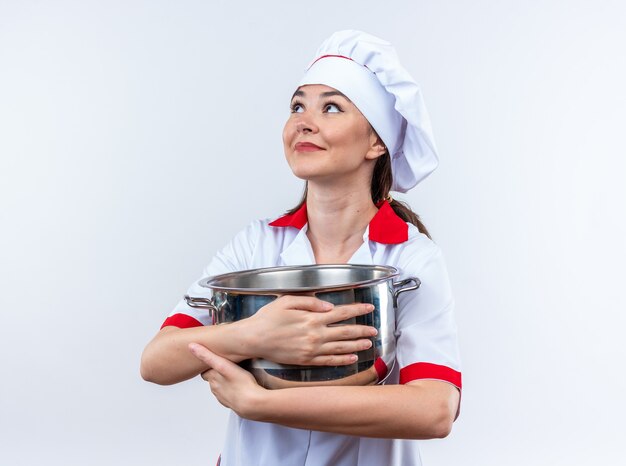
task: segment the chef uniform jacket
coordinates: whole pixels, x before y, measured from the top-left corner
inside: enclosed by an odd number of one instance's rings
[[[397,268],[402,279],[414,276],[422,280],[419,289],[399,295],[396,313],[396,361],[384,384],[403,384],[420,379],[436,379],[450,383],[461,389],[460,363],[453,309],[454,304],[444,260],[440,248],[412,224],[408,224],[398,217],[387,202],[383,202],[363,235],[363,243],[348,262],[352,264],[385,265]],[[421,465],[418,441],[368,438],[299,429],[244,419],[231,411],[226,434],[226,444],[222,453],[221,466],[394,466]],[[216,255],[204,271],[204,277],[242,270],[275,266],[291,266],[315,264],[315,259],[307,234],[306,204],[297,211],[271,222],[264,220],[255,221],[233,238],[231,242]],[[212,324],[208,311],[190,307],[182,299],[162,325],[184,328]],[[194,283],[187,292],[189,296],[210,297],[211,291]],[[379,363],[375,366],[380,376],[385,376],[386,368]]]

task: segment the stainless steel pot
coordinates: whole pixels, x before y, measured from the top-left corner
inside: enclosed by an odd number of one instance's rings
[[[387,266],[342,264],[338,265],[317,265],[263,268],[219,275],[201,280],[198,284],[212,290],[212,299],[184,296],[189,307],[208,309],[214,324],[234,322],[250,316],[281,295],[312,295],[336,305],[355,303],[369,303],[375,306],[374,312],[337,324],[358,324],[372,326],[378,330],[378,334],[372,338],[373,346],[369,349],[358,353],[358,360],[354,364],[343,366],[297,366],[280,364],[261,359],[246,361],[242,365],[252,373],[260,384],[268,388],[279,388],[312,385],[366,385],[382,381],[375,368],[376,360],[382,360],[390,371],[395,360],[395,313],[398,297],[401,293],[417,289],[420,285],[419,278],[413,277],[400,281],[394,281],[399,275],[397,269]]]

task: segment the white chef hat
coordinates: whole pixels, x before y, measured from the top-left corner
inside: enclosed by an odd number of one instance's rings
[[[390,43],[361,31],[345,30],[332,34],[319,48],[314,59],[309,65],[299,85],[322,84],[334,88],[348,97],[367,119],[387,147],[392,161],[393,191],[406,192],[434,171],[438,164],[438,159],[429,117],[418,85],[408,72],[400,63],[395,50]]]

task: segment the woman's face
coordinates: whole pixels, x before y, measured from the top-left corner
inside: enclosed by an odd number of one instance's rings
[[[306,180],[339,179],[355,175],[371,173],[376,158],[384,153],[384,145],[364,116],[348,98],[333,88],[323,85],[306,85],[300,87],[293,95],[291,103],[291,114],[285,125],[283,132],[283,141],[286,158],[294,174],[298,177]]]

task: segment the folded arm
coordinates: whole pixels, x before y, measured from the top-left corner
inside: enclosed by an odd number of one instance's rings
[[[258,421],[275,423],[291,427],[323,431],[349,435],[384,438],[403,438],[418,439],[441,438],[448,435],[457,412],[460,395],[458,389],[452,384],[437,380],[417,380],[405,385],[353,386],[303,387],[275,390],[267,390],[259,386],[251,375],[236,365],[198,345],[191,345],[193,354],[211,368],[202,375],[209,382],[212,392],[221,403],[237,412],[241,417]]]
[[[165,385],[177,383],[195,376],[206,370],[208,366],[190,354],[187,346],[192,342],[197,342],[223,357],[235,363],[252,358],[263,358],[279,363],[305,365],[344,365],[353,363],[356,359],[355,353],[371,347],[372,343],[370,339],[377,331],[372,327],[361,325],[347,325],[335,326],[329,325],[372,312],[373,306],[369,304],[355,304],[336,306],[313,297],[297,296],[283,296],[262,308],[252,316],[233,323],[186,328],[164,327],[145,348],[141,361],[141,375],[146,380]]]

